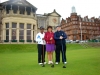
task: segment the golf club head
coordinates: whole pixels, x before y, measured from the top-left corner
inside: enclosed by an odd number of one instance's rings
[[[45,67],[44,63],[42,66],[43,67]]]
[[[63,66],[63,68],[66,68],[66,66]]]
[[[54,68],[54,64],[52,64],[51,67]]]

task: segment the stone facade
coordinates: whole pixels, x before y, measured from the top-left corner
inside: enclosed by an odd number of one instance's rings
[[[2,7],[0,3],[0,42],[2,42],[1,37],[2,37],[1,32],[2,34]]]
[[[71,13],[70,17],[69,17],[64,20],[63,18],[61,21],[61,26],[63,31],[65,31],[68,36],[68,39],[71,40],[86,40],[93,39],[97,36],[100,36],[100,19],[99,18],[91,17],[93,18],[88,18],[88,16],[86,16],[83,18],[79,15],[76,14],[78,13]],[[81,35],[81,31],[82,29],[82,33]]]
[[[41,14],[37,14],[37,23],[38,31],[39,33],[39,29],[42,25],[45,29],[46,31],[47,25],[47,16],[45,16]]]
[[[26,43],[30,42],[34,42],[36,34],[37,34],[37,21],[36,12],[37,8],[30,4],[25,0],[9,0],[9,1],[2,3],[3,9],[4,10],[0,11],[0,15],[1,13],[0,17],[2,14],[2,20],[0,20],[0,22],[1,23],[0,25],[1,27],[0,26],[1,30],[0,29],[1,33],[0,31],[1,36],[0,34],[0,41],[1,39],[2,43],[9,42],[7,43],[11,42],[9,43],[15,42],[19,43],[23,42]]]
[[[26,43],[30,42],[33,43],[35,39],[36,35],[39,31],[40,26],[43,26],[45,29],[46,32],[48,30],[46,30],[48,25],[51,25],[53,27],[53,31],[55,31],[54,28],[58,25],[60,24],[60,17],[61,17],[56,11],[55,9],[53,12],[46,14],[40,15],[42,14],[36,14],[36,10],[38,9],[25,0],[10,0],[8,1],[7,1],[3,3],[0,4],[0,42],[3,43]],[[2,11],[1,9],[2,6]]]
[[[37,22],[38,26],[39,29],[40,26],[44,26],[45,30],[47,29],[47,25],[48,27],[49,25],[53,27],[53,31],[55,31],[55,27],[58,25],[60,25],[60,20],[61,16],[57,13],[55,9],[54,10],[54,11],[50,13],[45,13],[44,15],[38,14],[37,13],[37,18],[38,22],[37,20],[38,24]]]

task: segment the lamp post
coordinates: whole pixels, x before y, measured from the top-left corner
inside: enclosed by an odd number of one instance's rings
[[[80,21],[80,25],[81,37],[81,43],[82,41],[82,28],[81,23]]]

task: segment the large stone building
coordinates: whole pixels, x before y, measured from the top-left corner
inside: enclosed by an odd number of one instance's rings
[[[47,25],[48,27],[49,25],[53,27],[53,31],[55,31],[55,27],[58,25],[60,25],[60,21],[61,15],[58,14],[54,8],[54,11],[50,13],[44,13],[43,15],[41,14],[37,14],[37,20],[38,24],[37,22],[38,28],[41,26],[42,26],[46,29],[45,30],[47,29]]]
[[[100,18],[94,18],[96,17],[88,18],[88,16],[86,16],[83,18],[79,15],[77,15],[75,8],[75,7],[72,8],[72,12],[70,16],[71,17],[69,17],[64,20],[63,18],[61,21],[61,26],[63,31],[65,31],[68,36],[68,39],[71,40],[87,40],[95,38],[96,36],[100,36]]]
[[[25,0],[8,0],[8,1],[1,3],[0,4],[0,42],[3,43],[24,43],[22,42],[27,43],[29,42],[33,43],[35,39],[36,35],[39,30],[40,26],[43,26],[45,29],[46,30],[48,25],[54,26],[53,27],[54,30],[54,27],[60,24],[60,17],[61,17],[56,11],[55,9],[52,13],[51,13],[40,15],[42,14],[36,14],[36,10],[38,9],[27,1]]]
[[[14,42],[18,42],[18,43],[22,42],[26,43],[29,42],[33,42],[35,38],[35,36],[37,33],[37,21],[36,12],[37,8],[25,0],[10,0],[5,2],[4,2],[0,4],[0,8],[2,5],[2,8],[4,9],[0,10],[0,40],[2,43],[7,42],[12,42],[10,43]]]

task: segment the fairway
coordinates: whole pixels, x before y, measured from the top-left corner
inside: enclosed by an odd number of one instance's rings
[[[17,50],[16,48],[18,47],[12,48],[15,49],[15,52],[10,51],[7,49],[4,50],[8,50],[7,52],[5,51],[3,53],[4,48],[2,46],[4,45],[0,45],[1,50],[2,48],[0,55],[0,75],[100,75],[100,48],[84,48],[79,45],[71,44],[70,44],[66,47],[68,47],[67,52],[67,62],[68,60],[67,68],[63,69],[62,67],[63,65],[61,62],[59,65],[55,65],[55,67],[53,68],[49,67],[51,66],[47,64],[46,65],[45,67],[41,67],[41,66],[37,64],[37,56],[36,45],[31,45],[29,49],[34,49],[34,51],[31,50],[26,52],[26,51],[28,46],[30,45],[24,46],[22,47],[26,47],[26,48],[22,48],[26,50],[23,50],[23,53],[22,51],[18,51],[17,53],[16,49]],[[47,62],[47,57],[46,60]],[[34,47],[31,47],[32,46]]]

